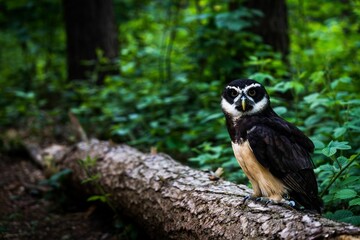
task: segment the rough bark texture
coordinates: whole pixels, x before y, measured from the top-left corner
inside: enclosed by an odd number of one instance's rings
[[[86,178],[89,171],[85,171],[78,163],[80,159],[85,159],[89,156],[93,159],[97,159],[96,163],[91,169],[90,174],[101,174],[98,184],[107,192],[111,194],[110,201],[112,206],[127,214],[143,226],[149,235],[155,239],[325,239],[356,239],[360,234],[360,229],[349,224],[339,223],[323,218],[319,215],[294,210],[275,205],[264,206],[263,204],[250,201],[243,203],[244,197],[251,192],[246,186],[234,184],[223,180],[211,181],[206,173],[184,166],[163,154],[145,154],[125,145],[117,146],[107,142],[92,140],[91,143],[80,143],[75,147],[69,150],[59,162],[60,166],[73,169],[73,180],[75,184]],[[98,190],[88,185],[86,191],[91,194],[99,194]],[[84,189],[84,184],[80,185]]]

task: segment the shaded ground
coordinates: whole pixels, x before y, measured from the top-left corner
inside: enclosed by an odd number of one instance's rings
[[[32,164],[30,160],[25,157],[11,157],[0,153],[0,239],[134,239],[138,238],[136,232],[132,230],[132,225],[126,224],[119,220],[115,222],[113,213],[103,208],[88,204],[84,201],[77,205],[66,200],[64,196],[55,191],[52,187],[43,183],[46,178],[43,172]]]

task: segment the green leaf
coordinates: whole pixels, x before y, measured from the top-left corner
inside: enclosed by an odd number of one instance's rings
[[[273,109],[278,115],[282,115],[286,113],[287,112],[287,108],[286,107],[278,106],[280,107],[276,107]]]
[[[337,159],[338,164],[342,167],[346,165],[346,162],[347,164],[349,160],[345,157],[343,156],[339,156]]]
[[[345,127],[339,127],[335,129],[334,132],[334,137],[337,138],[342,137],[340,136],[344,135],[347,130],[347,128]]]
[[[325,148],[325,144],[321,141],[315,138],[311,138],[311,139],[313,142],[315,146],[315,149],[321,149]]]
[[[318,106],[322,106],[329,107],[329,106],[331,103],[331,101],[327,98],[318,98],[317,100],[311,103],[310,108],[313,109],[317,108]]]
[[[332,147],[328,147],[330,146],[327,147],[323,149],[322,148],[322,152],[325,156],[330,157],[334,155],[337,151],[336,148]]]
[[[350,156],[349,160],[351,161],[356,158],[360,155],[360,153],[356,153],[358,154],[354,154]]]
[[[341,83],[350,84],[351,82],[351,78],[349,77],[344,77],[337,79],[331,82],[331,85],[330,85],[332,89],[334,89]]]
[[[332,143],[333,147],[335,147],[337,149],[342,150],[346,150],[351,149],[351,146],[348,145],[348,142],[345,141],[341,142],[335,141],[333,142]]]
[[[360,205],[360,198],[354,198],[356,199],[352,199],[349,203],[349,207],[350,206]]]
[[[90,182],[98,181],[101,177],[101,174],[100,173],[90,176],[87,178],[81,181],[82,185],[83,184]]]
[[[348,142],[331,141],[328,145],[328,146],[323,149],[322,152],[325,156],[330,157],[334,155],[337,151],[338,150],[346,150],[351,149],[351,146],[348,145]]]
[[[106,195],[95,195],[90,197],[86,200],[89,201],[100,201],[104,203],[105,203],[109,200],[108,199]]]
[[[348,199],[353,198],[357,195],[356,191],[355,191],[351,189],[341,189],[343,190],[339,190],[335,195],[336,198],[341,199]]]
[[[257,81],[263,84],[265,83],[265,80],[275,81],[274,77],[268,74],[260,73],[254,73],[256,74],[252,74],[249,78]]]
[[[64,169],[56,173],[50,177],[49,182],[55,183],[56,182],[60,182],[66,177],[72,173],[72,171],[73,170],[65,168],[67,169]]]
[[[15,96],[26,99],[34,99],[35,97],[35,96],[34,92],[28,92],[18,91],[14,91]]]
[[[309,76],[310,80],[311,80],[316,83],[322,83],[324,82],[324,78],[325,72],[323,71],[319,71],[312,73],[310,77]]]
[[[309,103],[313,103],[317,98],[320,94],[318,93],[314,93],[309,95],[305,97],[304,98],[305,102]]]
[[[115,129],[117,130],[113,130],[112,133],[114,135],[124,136],[128,134],[130,131],[130,129]]]
[[[211,17],[212,17],[213,14],[208,13],[204,13],[202,14],[190,15],[185,17],[184,21],[185,23],[189,23],[197,20],[202,20],[207,19]]]
[[[324,165],[320,165],[317,169],[320,171],[324,171],[331,172],[331,173],[334,172],[335,169],[332,165],[328,164],[322,164]]]
[[[305,87],[303,83],[302,82],[298,82],[292,81],[290,84],[291,88],[295,90],[296,93],[300,93],[304,91],[305,89]]]
[[[349,125],[348,123],[348,128],[349,128],[355,132],[360,132],[360,127],[354,124],[350,123]],[[358,125],[360,125],[359,123]]]
[[[314,115],[310,116],[306,119],[304,123],[306,127],[307,126],[312,126],[317,123],[321,121],[322,117],[323,116],[317,115]]]
[[[335,213],[331,214],[331,217],[329,217],[330,219],[337,220],[349,217],[352,217],[353,215],[353,213],[351,211],[347,210],[337,210]]]
[[[346,104],[353,105],[360,105],[360,99],[354,99],[347,101]]]
[[[201,123],[205,123],[212,120],[222,118],[224,116],[222,112],[218,113],[215,113],[210,115],[203,120],[202,119]]]
[[[225,12],[217,14],[215,18],[215,23],[218,28],[224,28],[233,31],[239,31],[246,27],[252,26],[249,20],[246,20],[242,19],[247,13],[243,9],[235,11],[231,12]]]
[[[356,226],[360,225],[360,216],[353,216],[349,217],[340,219],[341,221],[349,223],[354,225],[358,225]]]
[[[342,181],[342,185],[344,186],[349,185],[353,186],[354,185],[358,186],[360,182],[360,178],[357,176],[350,176],[348,177]]]

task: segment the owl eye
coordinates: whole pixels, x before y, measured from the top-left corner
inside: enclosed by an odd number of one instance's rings
[[[230,89],[229,91],[229,95],[234,98],[237,96],[238,96],[239,93],[234,89]]]
[[[256,91],[254,89],[250,89],[248,92],[248,95],[252,97],[256,95]]]

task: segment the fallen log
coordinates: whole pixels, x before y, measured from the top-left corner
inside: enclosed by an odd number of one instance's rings
[[[359,239],[360,233],[360,228],[344,223],[340,223],[324,218],[317,214],[290,209],[277,205],[266,205],[249,200],[244,202],[244,197],[250,194],[251,190],[243,185],[237,185],[221,179],[217,181],[210,181],[207,173],[184,166],[164,154],[145,154],[125,145],[118,145],[93,139],[90,143],[82,142],[71,148],[57,149],[56,153],[47,153],[61,156],[58,160],[58,164],[63,168],[70,168],[73,172],[72,176],[74,184],[81,188],[89,194],[96,195],[100,194],[108,196],[109,204],[114,208],[128,215],[143,227],[149,236],[155,239]],[[81,182],[92,177],[96,180],[97,187],[90,184],[81,184]],[[59,152],[67,152],[59,155]]]

